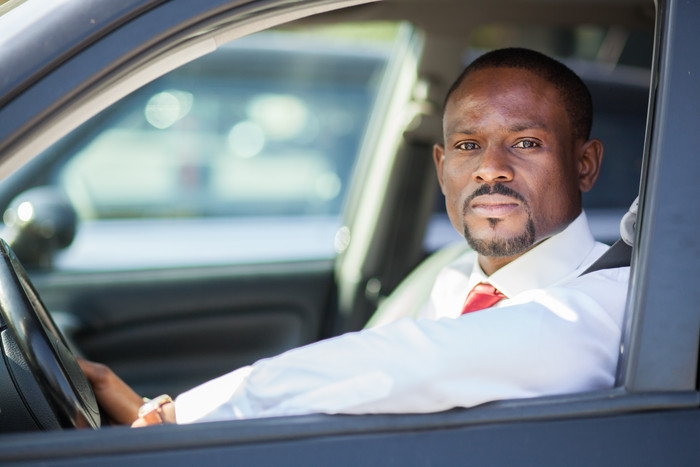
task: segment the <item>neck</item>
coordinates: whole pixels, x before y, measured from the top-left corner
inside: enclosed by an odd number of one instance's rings
[[[537,241],[525,250],[515,255],[509,256],[487,256],[479,254],[478,257],[479,264],[483,271],[488,277],[501,268],[513,261],[545,241],[553,235],[552,234],[541,240]],[[563,228],[559,229],[555,234],[563,230],[570,224],[566,224]]]
[[[544,239],[536,242],[525,250],[515,255],[509,256],[487,256],[479,254],[478,257],[479,264],[483,271],[488,277],[501,268],[505,266],[537,246],[551,237],[549,236]]]
[[[525,252],[512,256],[504,257],[485,256],[479,254],[478,258],[479,264],[484,273],[489,276],[501,268],[524,254]]]

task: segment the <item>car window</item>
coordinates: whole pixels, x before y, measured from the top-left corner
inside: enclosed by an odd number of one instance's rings
[[[70,270],[121,269],[305,259],[324,259],[334,257],[333,238],[340,225],[340,215],[347,186],[374,105],[397,28],[394,24],[380,24],[359,39],[348,30],[276,31],[257,34],[233,42],[150,83],[102,112],[54,145],[17,175],[32,181],[19,186],[50,185],[64,191],[80,220],[73,243],[54,257],[54,268]]]

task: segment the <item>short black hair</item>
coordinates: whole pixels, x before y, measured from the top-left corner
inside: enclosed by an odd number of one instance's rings
[[[496,50],[483,54],[467,66],[450,88],[446,96],[443,108],[445,108],[451,96],[461,85],[468,75],[476,71],[488,68],[518,68],[528,70],[549,82],[558,90],[570,119],[575,138],[589,139],[592,123],[593,108],[591,95],[589,90],[580,77],[564,64],[548,56],[530,49],[520,48],[507,48]]]

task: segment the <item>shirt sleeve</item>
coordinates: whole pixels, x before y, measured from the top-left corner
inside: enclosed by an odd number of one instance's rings
[[[176,416],[179,423],[315,413],[346,414],[435,412],[457,407],[469,407],[493,400],[575,392],[612,386],[619,349],[621,316],[625,301],[626,289],[618,281],[600,280],[600,275],[588,274],[577,286],[528,291],[509,301],[508,306],[474,312],[455,319],[419,320],[404,319],[388,325],[341,336],[296,349],[230,373],[185,393],[176,399]]]

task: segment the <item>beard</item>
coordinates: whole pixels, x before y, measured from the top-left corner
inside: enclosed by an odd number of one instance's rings
[[[481,195],[492,194],[500,194],[514,198],[522,202],[527,212],[527,219],[521,234],[515,237],[504,239],[498,238],[494,238],[487,240],[478,239],[473,237],[466,222],[464,226],[464,237],[472,249],[482,256],[495,257],[504,257],[513,256],[527,251],[535,242],[535,228],[531,213],[527,202],[521,195],[510,188],[500,184],[496,184],[492,186],[483,185],[474,192],[465,200],[463,210],[463,215],[465,215],[469,204],[473,198]],[[493,230],[502,219],[498,218],[487,218]]]
[[[513,238],[503,239],[494,238],[489,240],[476,239],[471,235],[467,226],[464,227],[464,236],[470,247],[480,255],[491,257],[507,257],[516,255],[526,251],[535,243],[535,231],[533,219],[529,215],[527,222],[521,235]],[[488,219],[492,227],[502,220],[500,219]]]

